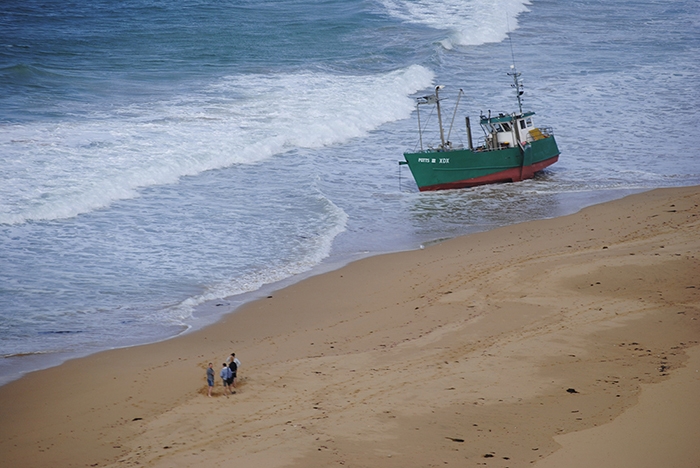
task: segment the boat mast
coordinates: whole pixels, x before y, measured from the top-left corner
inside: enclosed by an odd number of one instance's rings
[[[519,113],[521,114],[523,113],[522,108],[522,101],[521,97],[524,92],[523,87],[523,82],[519,79],[522,73],[517,72],[514,64],[509,68],[513,71],[507,74],[513,78],[513,84],[511,85],[515,90],[519,108]]]
[[[436,86],[435,91],[436,102],[438,119],[439,128],[440,132],[441,144],[441,148],[445,148],[445,141],[441,115],[440,102],[438,91],[445,87],[442,85],[438,85],[440,86]]]

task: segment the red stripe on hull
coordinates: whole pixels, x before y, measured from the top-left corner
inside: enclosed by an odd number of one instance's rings
[[[448,183],[419,187],[419,191],[430,191],[465,188],[496,183],[512,182],[516,182],[532,178],[534,174],[557,162],[559,155],[553,157],[525,167],[517,167],[485,176]]]

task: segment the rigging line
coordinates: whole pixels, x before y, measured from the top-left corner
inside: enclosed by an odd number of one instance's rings
[[[418,147],[418,146],[422,140],[423,136],[426,132],[426,128],[428,127],[428,124],[431,120],[431,116],[432,118],[435,114],[435,108],[433,107],[427,117],[424,126],[423,124],[423,129],[420,130],[419,137],[419,143],[417,143],[414,147],[414,152]],[[432,145],[428,145],[428,146],[432,148]],[[423,150],[421,144],[421,151]]]
[[[453,126],[460,100],[463,94],[463,90],[460,88],[458,95],[456,104],[455,105],[453,114],[448,133],[447,139],[448,143],[450,141],[450,137]]]

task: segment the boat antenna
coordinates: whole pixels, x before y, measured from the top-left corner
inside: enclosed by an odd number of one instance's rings
[[[514,89],[516,93],[516,97],[518,102],[519,110],[520,114],[522,114],[522,96],[524,92],[522,80],[520,80],[521,73],[517,72],[515,62],[514,51],[511,32],[510,30],[508,17],[506,17],[508,28],[508,36],[511,50],[512,62],[511,67],[511,72],[507,74],[513,78],[513,84],[511,85]]]

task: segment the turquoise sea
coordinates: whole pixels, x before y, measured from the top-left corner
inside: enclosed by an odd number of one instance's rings
[[[0,10],[0,384],[65,359],[105,349],[161,340],[209,323],[246,300],[301,278],[371,254],[417,248],[422,244],[513,223],[568,214],[588,205],[653,188],[700,184],[700,151],[694,134],[700,126],[700,11],[695,0],[585,0],[316,0],[121,0],[4,0]],[[407,169],[396,164],[418,142],[415,99],[441,84],[448,108],[458,89],[465,90],[458,116],[516,110],[508,73],[514,61],[525,82],[525,109],[537,112],[537,124],[553,127],[562,153],[559,162],[529,182],[420,194]]]

